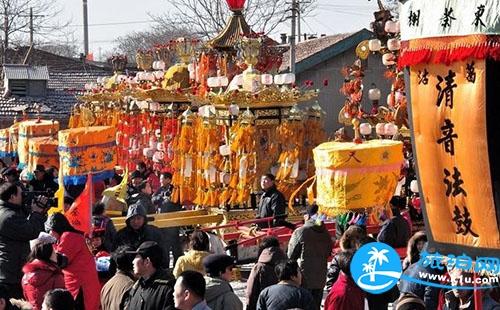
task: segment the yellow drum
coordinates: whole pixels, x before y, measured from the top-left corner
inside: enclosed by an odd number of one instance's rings
[[[87,175],[92,172],[94,181],[101,180],[114,176],[114,169],[117,160],[116,143],[116,128],[107,126],[95,126],[93,127],[83,127],[64,130],[59,132],[59,147],[60,165],[65,185],[74,185],[85,184]]]
[[[347,142],[329,142],[321,144],[313,150],[316,171],[317,193],[317,203],[320,208],[320,212],[329,216],[334,216],[352,210],[366,209],[386,205],[394,193],[403,163],[403,142],[388,140],[372,140],[358,144]]]
[[[58,140],[54,138],[50,137],[44,137],[40,138],[34,138],[29,141],[29,146],[28,171],[33,172],[37,165],[42,165],[46,168],[54,167],[59,168]]]
[[[28,165],[29,153],[29,141],[34,138],[41,137],[45,137],[49,136],[58,132],[59,128],[59,124],[57,121],[39,120],[32,120],[28,121],[24,121],[19,123],[19,136],[17,148],[19,159],[19,168],[23,168]]]

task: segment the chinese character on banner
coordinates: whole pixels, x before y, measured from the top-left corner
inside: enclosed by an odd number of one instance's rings
[[[454,154],[454,140],[452,139],[457,139],[458,135],[453,131],[454,129],[454,124],[449,119],[445,119],[445,123],[441,128],[442,133],[442,137],[436,141],[439,144],[443,144],[446,152],[453,156]]]
[[[453,8],[450,8],[446,7],[442,18],[441,19],[441,25],[443,28],[443,30],[451,27],[451,24],[453,20],[456,20],[456,17],[453,16]]]
[[[453,108],[454,90],[457,86],[455,82],[456,73],[449,69],[448,74],[444,79],[441,75],[437,75],[438,83],[436,86],[437,90],[439,91],[437,99],[437,106],[440,107],[444,97],[445,101],[445,106],[448,107]],[[444,81],[446,85],[443,89],[441,83]]]
[[[453,221],[454,221],[457,227],[456,229],[456,233],[459,234],[465,235],[470,234],[475,237],[479,236],[474,232],[471,230],[472,221],[470,218],[470,214],[468,210],[464,205],[463,210],[464,208],[463,214],[458,207],[459,206],[455,206]]]
[[[475,18],[473,24],[476,27],[486,27],[486,26],[482,20],[481,18],[483,15],[485,11],[485,5],[482,4],[477,7],[477,11],[475,13]]]
[[[421,85],[419,84],[427,85],[429,81],[428,74],[429,76],[429,71],[428,73],[427,69],[422,70],[424,71],[418,71],[418,84]]]
[[[419,26],[420,18],[420,10],[417,10],[415,13],[412,9],[412,11],[410,11],[408,21],[408,26],[413,27],[417,27]]]
[[[461,178],[461,174],[459,170],[455,167],[453,169],[453,176],[451,173],[448,169],[445,168],[444,171],[445,176],[444,180],[443,180],[446,187],[446,196],[451,196],[449,195],[457,196],[462,193],[466,198],[467,194],[466,191],[461,186],[465,183],[464,182]],[[452,180],[448,177],[452,176]]]

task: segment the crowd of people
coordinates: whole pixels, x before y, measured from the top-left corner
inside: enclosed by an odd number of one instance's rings
[[[172,202],[172,173],[154,173],[141,161],[129,177],[125,226],[117,231],[111,219],[106,215],[106,205],[100,201],[92,207],[92,231],[86,234],[74,228],[61,212],[47,216],[48,194],[57,191],[57,170],[38,165],[31,179],[25,175],[20,176],[15,168],[5,166],[1,171],[0,200],[0,309],[185,309],[204,310],[243,309],[245,304],[247,310],[318,309],[387,309],[391,303],[394,309],[475,309],[471,291],[449,290],[435,288],[401,280],[398,286],[388,292],[376,295],[366,293],[356,285],[350,272],[350,265],[355,251],[368,242],[381,241],[395,248],[408,247],[402,265],[405,273],[416,278],[424,267],[419,263],[420,254],[426,246],[427,238],[424,232],[414,232],[414,217],[407,209],[407,198],[396,196],[389,201],[393,212],[384,218],[378,234],[371,236],[367,234],[364,216],[354,216],[348,221],[337,219],[337,238],[331,236],[318,212],[317,205],[308,206],[303,223],[291,223],[286,220],[286,200],[276,187],[272,173],[261,177],[262,197],[258,203],[257,218],[270,219],[259,223],[260,228],[284,226],[293,231],[287,246],[274,237],[268,236],[260,241],[256,263],[248,276],[244,301],[238,297],[230,284],[236,264],[235,258],[226,254],[227,247],[212,233],[195,229],[189,235],[188,242],[183,242],[178,228],[159,228],[148,222],[148,214],[180,211],[183,207]],[[483,292],[483,309],[500,309],[497,290]],[[105,188],[119,184],[122,177],[117,175],[95,186],[95,194],[98,199]],[[451,269],[447,272],[452,281],[465,273]],[[65,209],[69,208],[76,197],[67,196],[64,201]],[[48,193],[34,196],[25,193]]]

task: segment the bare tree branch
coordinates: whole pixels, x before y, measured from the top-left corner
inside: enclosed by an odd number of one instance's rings
[[[223,29],[229,16],[232,14],[229,9],[225,0],[167,0],[174,8],[173,13],[166,15],[153,17],[159,24],[174,27],[180,26],[193,32],[206,39],[211,38]],[[268,34],[271,32],[290,15],[290,5],[288,0],[247,0],[244,12],[246,20],[249,25],[254,31]],[[302,4],[301,10],[302,16],[306,16],[315,8],[316,0]]]

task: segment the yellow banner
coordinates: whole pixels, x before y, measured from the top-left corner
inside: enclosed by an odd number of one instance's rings
[[[440,243],[488,249],[500,249],[499,227],[493,197],[489,162],[486,123],[486,78],[485,61],[469,59],[449,66],[440,64],[422,64],[411,67],[410,75],[413,128],[421,187],[424,197],[427,220],[434,241]]]

